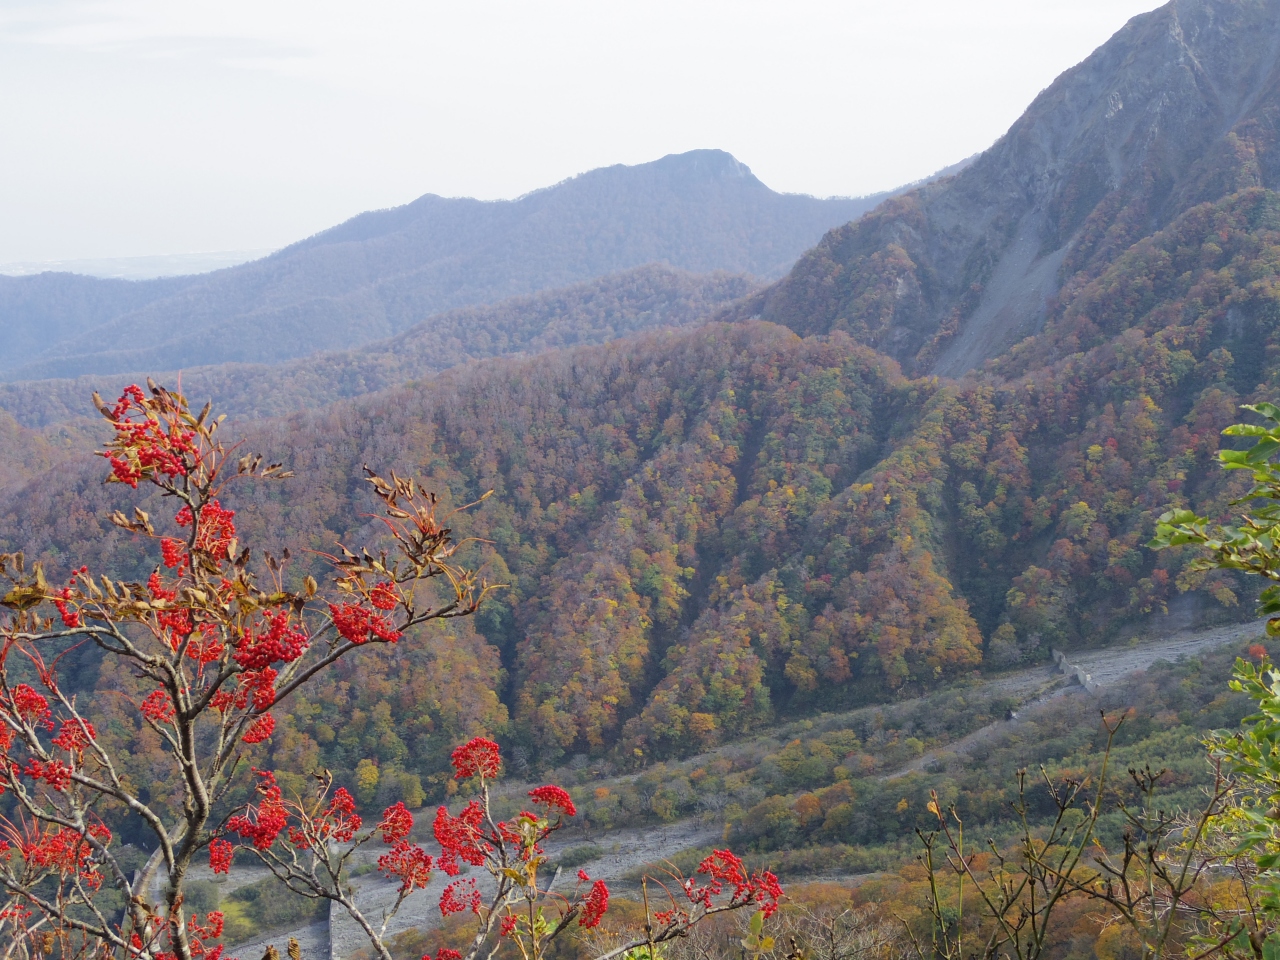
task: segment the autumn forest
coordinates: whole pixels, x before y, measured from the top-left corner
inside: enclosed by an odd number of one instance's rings
[[[453,878],[436,914],[367,934],[379,960],[471,960],[485,943],[528,944],[527,960],[709,960],[743,948],[755,958],[986,960],[1133,960],[1169,954],[1272,957],[1280,925],[1240,919],[1278,860],[1230,883],[1206,867],[1239,860],[1222,838],[1280,800],[1280,775],[1252,750],[1251,701],[1272,709],[1274,643],[1248,624],[1280,607],[1253,574],[1280,579],[1267,524],[1277,525],[1280,359],[1280,80],[1274,0],[1176,0],[1131,23],[1047,89],[991,149],[924,182],[865,202],[776,195],[729,155],[707,150],[584,175],[502,206],[431,198],[362,216],[256,262],[209,276],[128,285],[53,274],[0,280],[0,332],[18,345],[0,385],[0,573],[8,578],[0,715],[30,745],[34,774],[10,763],[0,813],[14,823],[33,810],[20,778],[63,803],[39,741],[57,705],[93,704],[93,726],[61,727],[62,746],[79,764],[92,748],[114,763],[101,807],[137,865],[155,861],[154,820],[188,818],[187,853],[166,865],[171,919],[189,896],[234,942],[323,924],[337,958],[337,922],[311,900],[358,911],[352,881],[369,873],[402,881],[392,913],[431,883],[422,812],[436,807],[437,867]],[[708,881],[669,914],[638,906],[651,887],[612,839],[662,827],[661,862]],[[218,749],[216,804],[165,765],[196,742],[210,703],[244,746]],[[1102,892],[1107,846],[1132,852],[1135,836],[1152,837],[1143,869],[1167,885],[1169,910]],[[609,888],[584,869],[551,928],[532,918],[558,877],[616,858],[615,915],[647,926],[629,947],[605,918]],[[1153,656],[1101,682],[1071,664],[1219,631],[1174,664]],[[307,893],[297,859],[381,839],[392,851],[376,861],[339,860],[323,893]],[[103,607],[169,648],[149,661],[80,618]],[[1045,928],[1008,871],[1071,903]],[[284,886],[216,887],[224,873],[256,856]],[[198,910],[168,956],[217,958]],[[1184,842],[1218,843],[1185,886],[1168,866]],[[1134,768],[1110,806],[1087,799],[1108,764]],[[490,871],[505,912],[486,906],[462,863]],[[1161,927],[1183,901],[1236,910]],[[832,949],[777,945],[760,926],[777,912],[789,935]],[[948,831],[965,820],[992,838],[977,857]],[[1143,819],[1158,788],[1171,794],[1182,819]],[[322,666],[291,682],[325,630],[335,635]],[[220,631],[239,639],[201,660],[185,646]],[[87,571],[110,571],[124,599],[91,595]],[[131,900],[95,900],[97,886],[75,907],[129,915]],[[58,703],[35,710],[13,697],[43,684]],[[1042,767],[1048,799],[1027,800],[1027,768]],[[81,852],[57,868],[80,878],[99,861]],[[64,821],[82,843],[108,845],[83,822]],[[1204,795],[1210,804],[1191,841],[1186,818]],[[1244,533],[1207,534],[1250,509]],[[1272,825],[1248,841],[1280,855]],[[47,659],[26,652],[35,635],[55,643]],[[556,877],[536,879],[549,841]],[[45,351],[38,330],[56,327],[60,347]],[[854,939],[836,951],[835,915]],[[271,861],[286,836],[294,866]],[[475,940],[453,914],[481,918]],[[209,864],[188,892],[179,874]],[[573,919],[576,940],[548,946]],[[799,885],[788,907],[777,878]]]

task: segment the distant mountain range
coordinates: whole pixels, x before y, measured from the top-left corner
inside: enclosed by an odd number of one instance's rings
[[[131,283],[57,274],[0,278],[0,379],[17,380],[237,362],[277,362],[323,350],[347,349],[400,333],[435,313],[565,286],[655,262],[695,273],[722,271],[771,279],[780,276],[829,229],[860,216],[887,195],[853,199],[824,199],[775,193],[726,152],[703,149],[640,165],[601,168],[512,201],[488,202],[427,195],[403,207],[366,213],[260,260],[201,276]]]
[[[506,300],[495,304],[460,308],[438,314],[390,338],[349,350],[321,352],[273,365],[236,363],[197,366],[181,371],[182,389],[193,396],[210,397],[221,410],[242,417],[272,416],[307,409],[385,389],[475,360],[523,355],[560,348],[596,344],[658,328],[675,328],[704,321],[720,308],[759,289],[762,284],[748,277],[724,273],[693,274],[659,265],[649,265],[563,288]],[[143,382],[150,373],[167,382],[175,382],[179,373],[142,370],[94,374],[73,378],[0,383],[0,407],[27,427],[40,427],[97,416],[87,401],[93,391],[116,396],[127,383]]]

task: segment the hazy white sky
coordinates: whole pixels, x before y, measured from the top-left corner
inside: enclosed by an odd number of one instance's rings
[[[426,192],[505,199],[611,162],[636,163],[695,147],[726,148],[777,191],[859,195],[913,180],[991,145],[1041,89],[1155,0],[512,0],[0,0],[0,262],[278,247],[362,211],[406,202]]]

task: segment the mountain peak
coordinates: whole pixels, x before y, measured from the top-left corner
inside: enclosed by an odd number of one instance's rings
[[[651,163],[655,168],[690,177],[722,178],[748,180],[759,183],[748,166],[735,158],[731,153],[717,149],[698,149],[676,154],[669,154]]]
[[[686,202],[701,196],[739,194],[761,197],[782,197],[756,178],[747,165],[740,162],[728,152],[716,149],[698,149],[676,154],[668,154],[656,160],[634,165],[619,164],[598,168],[576,175],[549,187],[539,189],[512,201],[497,201],[503,203],[541,202],[551,197],[560,197],[597,189],[657,191]]]

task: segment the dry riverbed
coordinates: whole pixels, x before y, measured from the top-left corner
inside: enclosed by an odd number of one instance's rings
[[[590,842],[606,852],[583,866],[593,877],[607,880],[612,888],[626,885],[628,875],[641,866],[658,864],[680,852],[720,841],[722,826],[691,818],[668,825],[595,833],[589,838],[577,835],[547,844],[551,859],[567,848]],[[1261,622],[1178,634],[1164,638],[1101,650],[1068,654],[1071,665],[1081,667],[1099,687],[1113,686],[1129,674],[1146,669],[1159,660],[1173,661],[1230,643],[1240,643],[1263,632]],[[299,939],[306,960],[345,960],[368,944],[358,925],[344,913],[334,911],[329,924],[318,923],[288,931],[275,931],[234,947],[229,952],[245,960],[257,960],[270,942],[283,953],[289,936]],[[974,688],[975,692],[1011,695],[1030,705],[1061,695],[1084,695],[1083,689],[1055,666],[1041,666],[996,677]],[[389,935],[412,928],[429,928],[439,923],[438,898],[447,878],[436,876],[428,889],[412,893],[388,927]],[[381,912],[395,902],[397,885],[370,871],[352,879],[360,908],[377,927],[382,923]],[[961,753],[994,734],[1003,725],[1013,721],[1000,721],[974,732],[887,775],[889,779],[923,768],[945,753]],[[225,890],[261,879],[265,870],[236,866]],[[357,866],[374,864],[378,851],[374,845],[358,854]],[[856,882],[858,877],[813,877],[809,881]],[[558,882],[572,885],[572,875]]]

